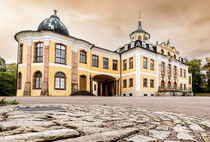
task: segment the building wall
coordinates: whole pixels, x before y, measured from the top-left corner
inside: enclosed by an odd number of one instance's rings
[[[17,90],[17,96],[23,96],[24,86],[26,81],[27,71],[27,51],[30,41],[28,41],[30,38],[32,47],[31,54],[31,72],[30,76],[31,82],[31,96],[40,96],[41,89],[33,89],[33,78],[35,71],[40,71],[44,77],[44,59],[42,63],[33,63],[34,55],[34,49],[35,43],[40,41],[43,42],[43,60],[45,55],[45,48],[49,47],[48,82],[48,90],[50,96],[69,96],[72,91],[72,63],[74,59],[72,56],[74,51],[77,55],[78,71],[77,78],[78,88],[80,88],[80,76],[85,74],[86,78],[86,87],[87,91],[91,91],[90,81],[91,77],[95,78],[93,77],[100,75],[105,75],[107,77],[111,77],[116,80],[119,80],[119,88],[118,92],[122,91],[121,94],[123,97],[124,95],[128,96],[132,94],[132,96],[143,96],[147,93],[147,96],[156,95],[158,91],[158,88],[160,85],[161,76],[160,67],[161,62],[165,62],[165,72],[166,70],[165,82],[169,81],[168,80],[167,75],[167,65],[171,63],[172,78],[171,82],[173,85],[173,69],[174,65],[177,66],[177,82],[179,87],[181,83],[182,84],[186,84],[186,87],[193,87],[189,83],[189,76],[192,76],[188,72],[188,66],[182,63],[175,59],[169,60],[169,57],[149,51],[145,49],[141,48],[137,48],[127,51],[120,55],[116,53],[95,47],[89,43],[76,39],[72,40],[60,35],[54,33],[50,36],[42,35],[44,33],[37,34],[37,32],[34,36],[28,35],[23,36],[19,43],[23,43],[23,63],[18,65],[18,72],[22,72],[22,88]],[[66,64],[55,63],[55,43],[66,45]],[[55,90],[55,74],[58,72],[63,72],[66,77],[66,90]],[[172,57],[175,53],[178,59],[178,54],[175,49],[166,49],[171,47],[158,46],[157,50],[160,52],[162,48],[166,54],[169,50]],[[80,63],[80,51],[83,50],[87,53],[87,63]],[[92,67],[92,55],[97,55],[99,60],[98,67]],[[94,81],[92,84],[92,89],[94,94],[97,94],[98,84]],[[103,58],[108,58],[108,69],[103,69]],[[118,61],[118,66],[117,70],[113,70],[112,63],[113,59]],[[143,59],[145,56],[147,59],[147,69],[143,69]],[[133,68],[129,69],[129,59],[133,57]],[[154,70],[150,70],[150,59],[154,60]],[[183,68],[183,75],[186,69],[186,77],[180,77],[180,68]],[[123,68],[123,61],[127,59],[127,68],[125,71]],[[143,87],[143,80],[145,77],[148,81],[147,82],[147,87]],[[133,78],[133,87],[129,87],[129,79]],[[127,86],[125,89],[123,86],[123,80],[127,79]],[[150,79],[154,80],[154,87],[150,87]],[[94,85],[96,85],[96,90],[94,90]],[[121,76],[121,81],[120,78],[120,73],[122,73]]]

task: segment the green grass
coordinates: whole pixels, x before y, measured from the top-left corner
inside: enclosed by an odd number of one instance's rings
[[[9,105],[18,105],[20,103],[15,100],[11,101],[6,101],[4,97],[3,99],[0,100],[0,106]]]
[[[210,93],[196,93],[195,96],[210,96]]]

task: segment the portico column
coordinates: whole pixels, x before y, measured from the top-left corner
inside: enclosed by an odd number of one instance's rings
[[[31,58],[32,54],[31,56],[32,52],[31,54],[32,48],[32,41],[28,41],[27,44],[27,65],[26,69],[27,67],[26,77],[25,88],[24,89],[23,96],[30,96],[31,94]]]
[[[93,76],[90,76],[90,93],[93,93]]]
[[[49,68],[49,41],[45,41],[44,46],[45,44],[44,49],[44,72],[42,85],[41,92],[41,94],[39,95],[44,96],[49,96],[48,85]]]
[[[116,86],[116,90],[115,93],[116,91],[116,96],[120,95],[119,94],[119,79],[116,79],[115,88]]]

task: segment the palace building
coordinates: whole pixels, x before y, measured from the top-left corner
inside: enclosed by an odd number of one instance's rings
[[[136,30],[129,34],[130,41],[114,51],[113,51],[99,47],[87,41],[71,36],[66,27],[62,22],[56,12],[48,18],[41,22],[36,31],[28,30],[19,32],[15,35],[15,39],[18,43],[18,63],[17,96],[69,96],[75,93],[88,94],[93,94],[97,96],[147,96],[170,95],[192,95],[192,76],[188,71],[188,66],[185,59],[181,57],[175,47],[171,45],[169,41],[161,43],[154,43],[150,42],[150,34],[143,30],[140,15],[139,17],[137,30]]]

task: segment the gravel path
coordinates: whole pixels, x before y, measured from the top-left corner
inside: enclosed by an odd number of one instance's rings
[[[196,116],[202,118],[209,119],[210,121],[210,97],[10,97],[7,99],[11,100],[15,99],[22,104],[85,104],[94,105],[96,104],[100,105],[104,105],[125,106],[138,107],[149,110],[165,111],[184,114],[190,116]]]

